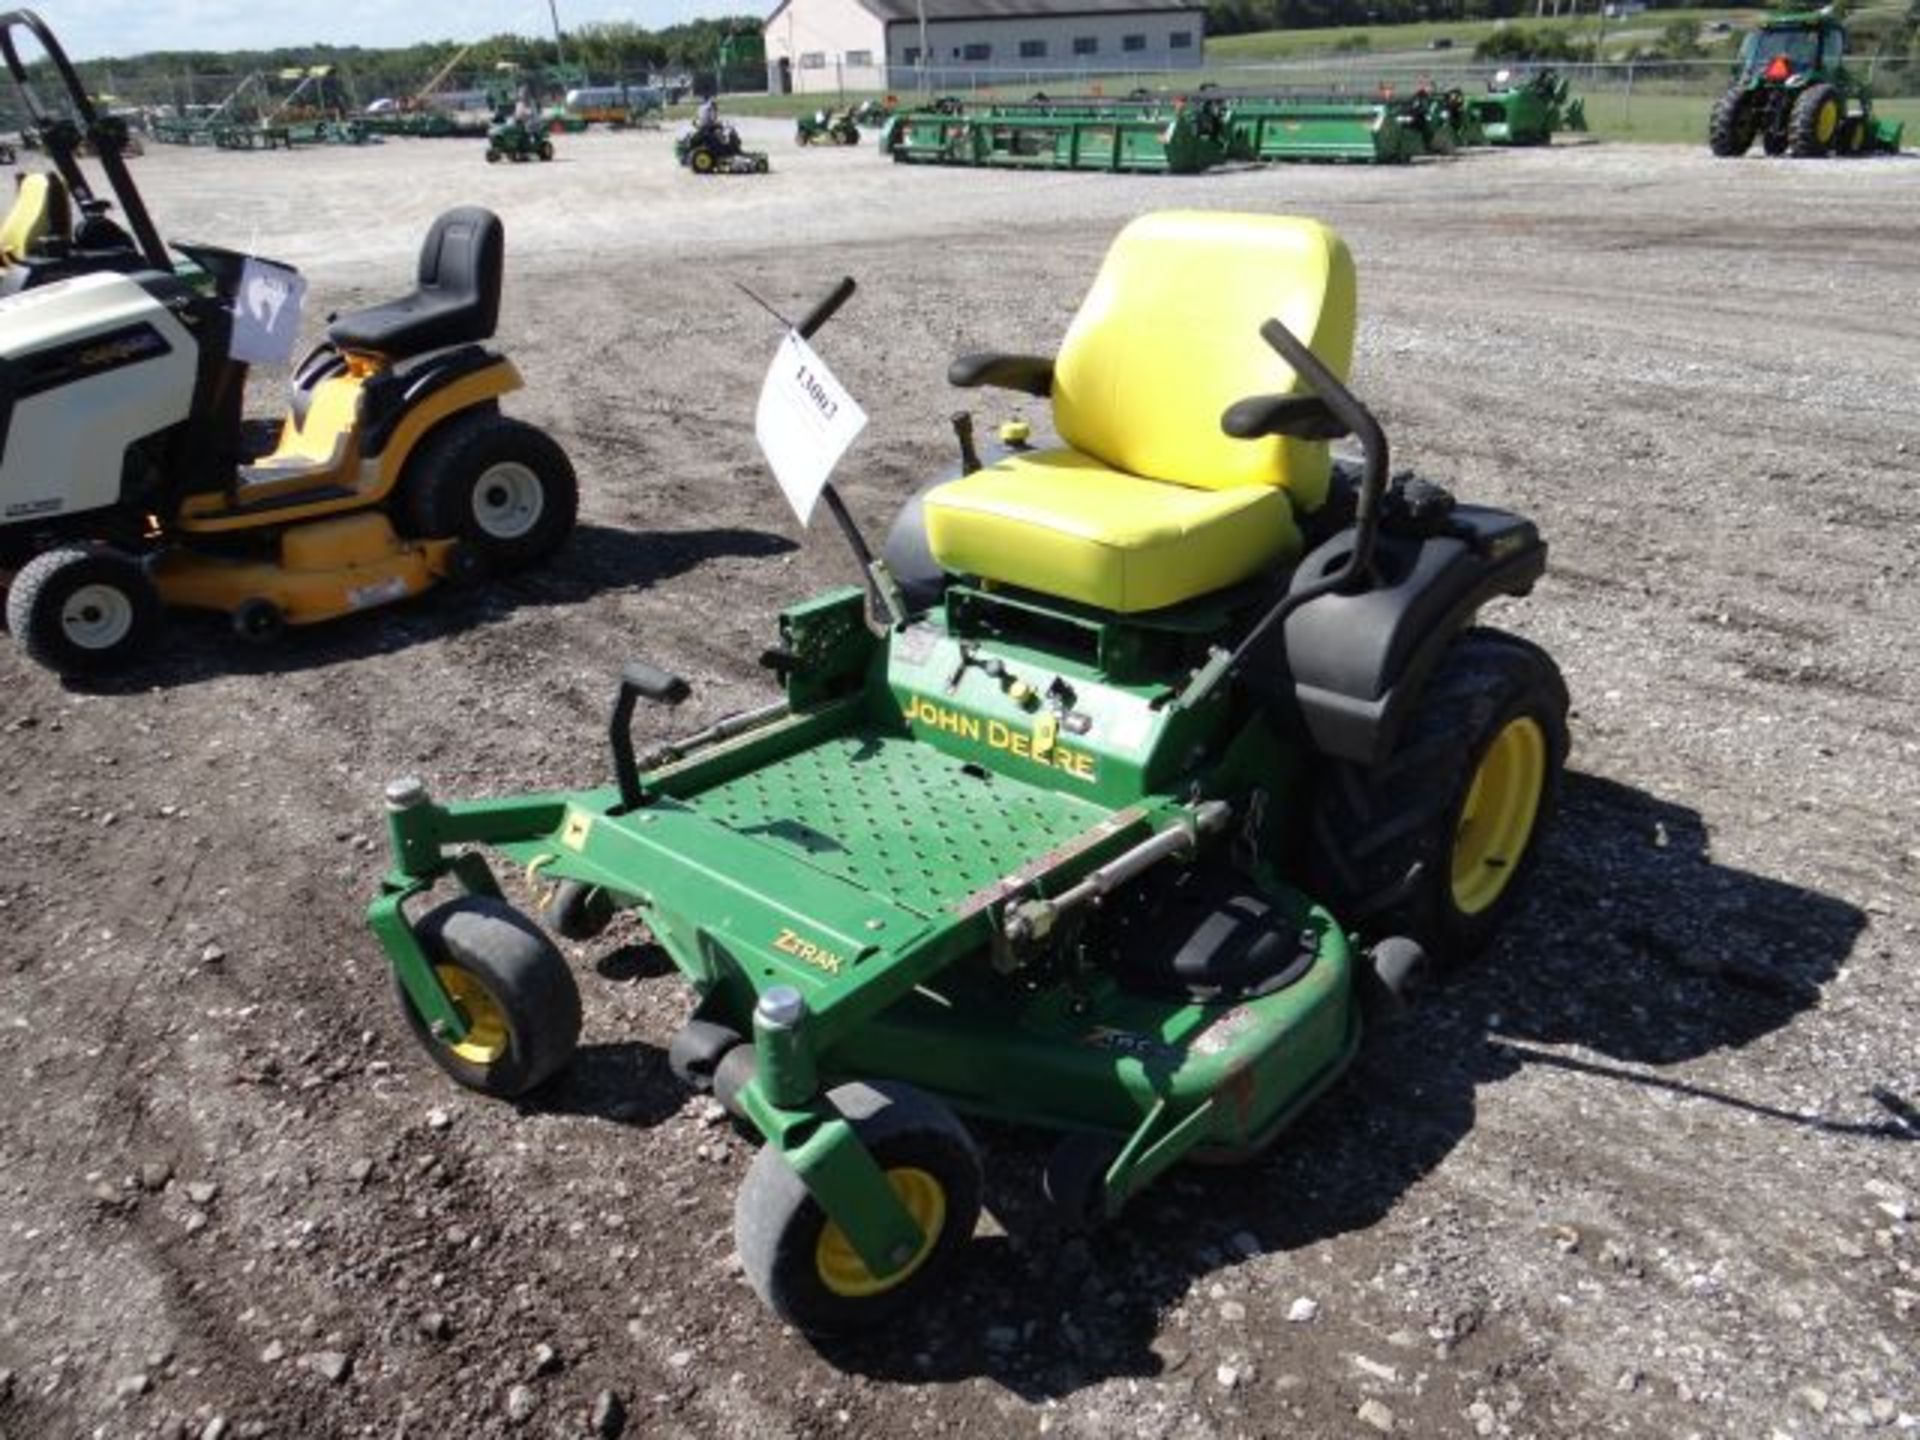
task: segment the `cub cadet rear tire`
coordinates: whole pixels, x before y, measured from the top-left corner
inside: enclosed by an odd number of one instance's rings
[[[1709,126],[1709,143],[1712,154],[1724,158],[1731,158],[1744,154],[1751,146],[1758,128],[1759,117],[1744,88],[1736,85],[1723,93],[1712,110]]]
[[[508,571],[539,563],[560,547],[574,526],[578,504],[578,482],[567,454],[550,436],[532,426],[493,412],[474,412],[445,423],[408,461],[402,496],[416,534],[434,538],[456,538],[472,548],[489,571]]]
[[[6,624],[28,657],[61,675],[102,674],[126,665],[147,647],[163,620],[163,606],[157,589],[144,568],[130,556],[111,548],[74,546],[51,550],[35,557],[15,575],[7,595]]]
[[[472,1027],[464,1040],[454,1044],[432,1034],[395,976],[394,990],[408,1025],[435,1063],[463,1087],[498,1098],[519,1097],[565,1069],[575,1053],[581,1022],[580,998],[574,978],[561,954],[532,921],[502,901],[482,896],[463,896],[446,902],[423,917],[414,929],[419,945]]]
[[[1518,897],[1552,812],[1568,748],[1566,687],[1551,657],[1529,642],[1493,629],[1476,628],[1457,637],[1431,675],[1394,753],[1372,769],[1344,762],[1331,762],[1315,797],[1311,844],[1316,892],[1343,921],[1374,937],[1408,936],[1441,963],[1465,959],[1486,946]]]
[[[903,1271],[876,1280],[777,1149],[766,1146],[756,1157],[736,1200],[735,1240],[745,1274],[763,1301],[782,1319],[811,1336],[837,1336],[864,1330],[940,1287],[944,1269],[971,1239],[981,1209],[982,1173],[980,1158],[966,1129],[946,1106],[912,1087],[895,1082],[840,1085],[826,1099],[849,1123],[927,1234],[919,1252]]]
[[[1794,158],[1821,158],[1831,153],[1843,116],[1843,107],[1834,86],[1824,83],[1816,83],[1806,88],[1795,103],[1788,125],[1789,151]]]

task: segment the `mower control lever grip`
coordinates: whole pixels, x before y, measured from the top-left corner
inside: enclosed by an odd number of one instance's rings
[[[844,277],[829,294],[813,307],[795,328],[802,339],[809,339],[822,328],[856,291],[856,283],[852,277]]]
[[[620,687],[609,725],[609,738],[615,774],[623,805],[630,810],[644,803],[631,731],[632,718],[640,698],[675,706],[690,696],[690,688],[686,681],[644,661],[631,661],[623,669]]]
[[[1312,441],[1342,438],[1351,432],[1319,395],[1275,395],[1251,396],[1233,404],[1221,416],[1221,429],[1230,437],[1244,439],[1283,436]]]

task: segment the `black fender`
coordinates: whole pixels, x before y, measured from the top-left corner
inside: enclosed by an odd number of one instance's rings
[[[938,604],[944,596],[949,578],[934,558],[926,534],[923,507],[924,496],[947,481],[942,479],[924,485],[909,497],[895,517],[882,550],[882,559],[901,592],[910,614],[921,614]]]
[[[480,345],[470,344],[411,358],[368,380],[363,387],[360,403],[361,452],[366,458],[381,455],[399,423],[411,409],[432,394],[459,379],[499,363],[503,356]]]
[[[1429,673],[1448,644],[1486,602],[1500,595],[1526,595],[1545,570],[1547,547],[1531,520],[1491,507],[1459,505],[1429,534],[1382,532],[1375,551],[1373,584],[1351,593],[1333,593],[1308,602],[1286,620],[1280,655],[1257,657],[1247,679],[1293,717],[1317,750],[1331,757],[1371,766],[1392,752],[1400,730]],[[1354,531],[1348,527],[1327,539],[1302,560],[1289,585],[1296,592],[1335,570],[1351,551]]]

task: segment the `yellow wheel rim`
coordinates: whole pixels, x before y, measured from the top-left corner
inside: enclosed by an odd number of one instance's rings
[[[823,1284],[833,1294],[849,1298],[867,1298],[884,1293],[906,1282],[929,1258],[943,1230],[947,1207],[944,1187],[931,1173],[913,1166],[889,1169],[885,1175],[895,1194],[915,1222],[923,1237],[917,1252],[905,1266],[884,1277],[876,1277],[853,1248],[838,1223],[828,1220],[816,1245],[816,1269]]]
[[[1462,808],[1452,857],[1451,876],[1454,906],[1466,915],[1482,913],[1497,901],[1507,887],[1533,833],[1546,774],[1548,748],[1544,731],[1534,719],[1522,715],[1508,722],[1490,742],[1475,773]]]
[[[1822,103],[1816,119],[1816,136],[1823,145],[1830,142],[1838,126],[1839,118],[1839,108],[1836,102],[1830,99]]]
[[[469,1028],[465,1039],[448,1045],[453,1054],[463,1061],[478,1066],[490,1066],[504,1056],[508,1049],[509,1035],[505,1011],[474,975],[458,966],[436,966],[436,975]]]

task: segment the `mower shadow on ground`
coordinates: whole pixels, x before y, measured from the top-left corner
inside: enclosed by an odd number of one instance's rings
[[[1754,1042],[1809,1008],[1849,956],[1867,921],[1862,911],[1832,896],[1714,863],[1697,813],[1597,776],[1568,775],[1560,818],[1526,901],[1490,953],[1451,977],[1404,1019],[1374,1029],[1350,1074],[1260,1161],[1234,1170],[1189,1168],[1165,1178],[1112,1227],[1084,1238],[1058,1230],[1039,1202],[1038,1175],[1048,1144],[1024,1131],[976,1127],[989,1158],[989,1208],[1004,1234],[977,1237],[941,1303],[904,1318],[888,1335],[821,1347],[830,1364],[868,1377],[923,1382],[986,1376],[1029,1401],[1058,1398],[1113,1377],[1151,1377],[1213,1390],[1218,1366],[1254,1361],[1263,1388],[1284,1372],[1292,1327],[1283,1318],[1294,1296],[1314,1298],[1333,1319],[1351,1278],[1306,1252],[1324,1240],[1379,1225],[1474,1127],[1477,1093],[1549,1054],[1538,1047],[1574,1044],[1615,1064],[1560,1067],[1607,1085],[1622,1077],[1794,1124],[1806,1122],[1757,1098],[1729,1097],[1627,1067],[1668,1066]],[[1201,1322],[1210,1349],[1197,1355],[1165,1315],[1179,1305],[1214,1311],[1227,1298],[1246,1304],[1243,1323]],[[1297,1277],[1252,1295],[1232,1274],[1240,1260],[1272,1251],[1292,1254]],[[1869,1144],[1902,1130],[1864,1096],[1861,1114],[1819,1128]],[[1382,1236],[1417,1261],[1418,1234]],[[1479,1321],[1455,1317],[1462,1334]],[[1216,1278],[1226,1295],[1206,1294]]]
[[[110,676],[66,680],[68,688],[101,694],[184,687],[237,674],[279,674],[319,668],[432,643],[495,622],[521,609],[576,605],[608,592],[642,591],[673,580],[717,558],[766,559],[796,550],[791,538],[770,532],[734,527],[681,530],[635,530],[582,523],[553,560],[539,569],[483,580],[468,589],[444,585],[417,598],[326,623],[289,630],[270,642],[254,645],[235,636],[225,620],[207,613],[172,612],[151,660]]]

